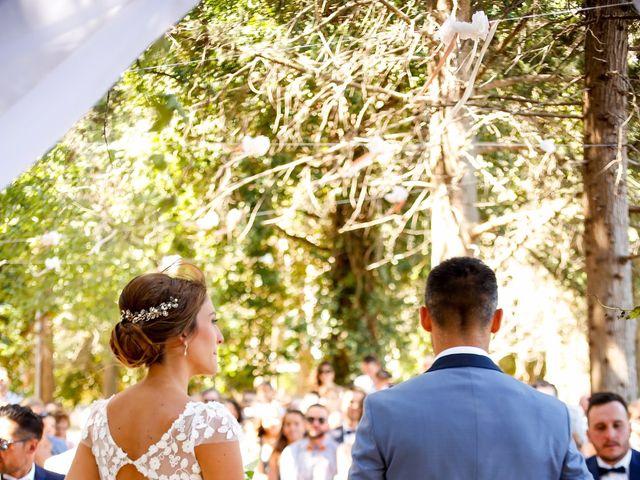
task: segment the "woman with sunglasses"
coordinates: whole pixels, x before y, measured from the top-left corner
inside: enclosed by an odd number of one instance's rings
[[[242,480],[243,472],[238,439],[241,431],[238,423],[220,402],[192,402],[187,393],[189,379],[196,375],[215,375],[218,369],[217,360],[218,347],[224,339],[217,325],[215,310],[208,296],[202,272],[190,263],[179,260],[166,271],[138,276],[130,281],[119,296],[120,320],[112,330],[110,346],[118,360],[129,368],[148,367],[145,379],[109,399],[94,402],[67,480],[136,480],[146,478],[228,480]]]
[[[316,372],[316,381],[317,385],[316,389],[319,399],[319,403],[325,405],[329,410],[329,422],[332,427],[337,427],[341,422],[341,413],[340,413],[342,398],[346,391],[345,389],[334,382],[335,378],[335,372],[331,363],[327,361],[323,361],[318,366]]]

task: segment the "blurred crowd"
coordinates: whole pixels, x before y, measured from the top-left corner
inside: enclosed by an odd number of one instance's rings
[[[225,397],[213,388],[191,394],[194,401],[210,402],[215,401],[224,404],[241,425],[244,431],[241,447],[246,470],[255,472],[253,478],[257,480],[346,479],[351,463],[351,449],[355,440],[355,432],[363,413],[364,401],[367,395],[379,390],[392,387],[392,378],[374,355],[363,357],[360,367],[361,372],[348,387],[335,384],[335,372],[331,363],[324,361],[316,367],[314,385],[303,395],[293,396],[275,389],[271,382],[263,380],[256,381],[255,389],[232,397]],[[81,407],[70,414],[57,403],[46,403],[34,398],[25,398],[11,391],[6,369],[0,367],[0,405],[18,403],[29,408],[41,418],[44,426],[42,438],[33,457],[36,464],[54,472],[65,474],[73,458],[75,447],[79,443],[83,417]],[[578,449],[588,458],[596,452],[587,435],[588,426],[587,415],[589,396],[585,395],[576,405],[567,405],[571,418],[571,430]],[[640,449],[640,399],[628,405],[631,434],[630,443],[632,448]],[[530,386],[546,394],[558,396],[557,388],[547,381],[538,380]],[[427,358],[423,368],[428,369],[432,360]]]

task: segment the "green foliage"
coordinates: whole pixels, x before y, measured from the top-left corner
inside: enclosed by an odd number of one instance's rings
[[[143,54],[116,85],[55,148],[0,195],[0,357],[12,363],[11,378],[28,390],[33,386],[33,320],[38,312],[54,312],[57,397],[76,404],[100,396],[103,370],[113,361],[107,345],[110,331],[118,316],[116,301],[120,290],[132,276],[154,269],[164,255],[180,254],[204,268],[225,338],[221,377],[216,386],[223,391],[250,388],[256,377],[279,374],[292,364],[329,357],[343,383],[352,378],[361,355],[375,352],[396,365],[396,372],[403,377],[418,371],[421,356],[430,349],[426,339],[417,332],[417,310],[429,268],[431,172],[426,124],[443,108],[384,94],[384,89],[407,95],[420,94],[435,63],[438,44],[418,34],[376,2],[349,7],[346,3],[206,1]],[[584,35],[576,19],[544,19],[501,24],[476,84],[530,75],[556,75],[552,81],[517,82],[476,94],[472,101],[476,142],[529,143],[529,148],[488,152],[476,158],[480,221],[497,224],[477,240],[486,256],[506,259],[524,250],[527,260],[548,270],[559,284],[578,295],[584,291],[580,240],[580,144],[581,60],[576,51]],[[406,148],[386,165],[377,162],[351,176],[342,174],[366,149],[362,139],[378,134],[397,140]],[[523,2],[513,11],[498,3],[485,2],[484,9],[493,19],[565,7],[563,2]],[[265,157],[241,157],[235,150],[245,134],[270,136],[274,145]],[[395,218],[383,197],[395,177],[410,187],[410,200]],[[424,19],[423,29],[432,28],[432,12],[424,12],[424,2],[396,2],[410,17]],[[535,145],[544,138],[562,139],[558,155],[541,156]],[[545,218],[533,229],[527,217],[511,222],[496,221],[526,209]],[[42,235],[56,230],[62,237],[58,245],[43,246]],[[387,216],[394,219],[352,231],[343,228]],[[141,373],[121,372],[121,385],[135,381]],[[561,117],[531,116],[543,110]],[[370,85],[360,89],[346,80]],[[61,266],[47,267],[56,256]],[[201,379],[192,388],[209,385]],[[230,221],[239,212],[239,223]]]

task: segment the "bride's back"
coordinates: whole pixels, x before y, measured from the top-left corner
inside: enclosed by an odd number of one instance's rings
[[[106,413],[108,430],[114,443],[125,453],[128,458],[134,461],[149,453],[149,449],[158,443],[161,439],[171,428],[174,423],[184,412],[186,404],[190,400],[186,396],[160,390],[154,390],[137,385],[111,398],[106,407]],[[123,466],[117,476],[117,480],[136,480],[145,478],[132,464]]]
[[[242,479],[242,466],[238,442],[240,427],[223,405],[216,403],[206,404],[188,401],[187,390],[189,379],[196,374],[214,375],[217,370],[217,347],[224,340],[215,322],[215,311],[207,294],[203,273],[193,265],[181,261],[171,272],[145,274],[135,278],[125,287],[119,299],[120,321],[114,326],[110,341],[111,349],[121,363],[130,368],[148,367],[147,376],[140,382],[108,400],[98,400],[92,405],[73,464],[68,476],[69,480],[135,480],[151,478],[184,479]]]

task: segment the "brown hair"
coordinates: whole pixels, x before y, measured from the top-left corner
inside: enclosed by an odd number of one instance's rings
[[[171,298],[177,298],[178,307],[167,309],[167,316],[162,315],[152,319],[135,323],[127,319],[121,319],[112,330],[110,341],[110,347],[119,361],[128,367],[134,368],[144,365],[148,366],[163,361],[167,340],[183,335],[189,336],[196,331],[196,317],[207,295],[203,272],[192,264],[181,259],[162,272],[143,274],[130,281],[123,290],[119,299],[120,312],[127,310],[134,313],[159,307],[163,303],[169,302]]]
[[[290,444],[284,432],[285,420],[288,415],[296,415],[300,416],[304,424],[305,417],[303,413],[299,410],[293,409],[287,409],[287,410],[282,418],[282,424],[280,432],[273,449],[273,454],[277,453],[281,454],[284,449]]]

